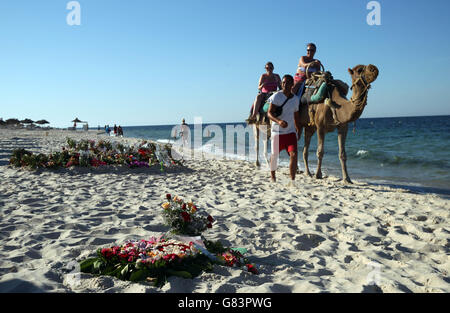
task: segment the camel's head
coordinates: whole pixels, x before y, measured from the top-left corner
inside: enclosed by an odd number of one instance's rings
[[[364,65],[358,65],[351,69],[349,67],[348,71],[352,78],[352,83],[354,84],[357,80],[361,79],[367,84],[369,84],[376,80],[377,77],[379,72],[377,67],[371,64],[370,64],[366,66]]]

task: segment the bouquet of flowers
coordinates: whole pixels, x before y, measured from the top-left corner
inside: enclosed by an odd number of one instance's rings
[[[97,250],[97,257],[84,260],[80,264],[80,268],[81,272],[103,275],[113,276],[120,279],[133,281],[133,282],[145,280],[154,282],[158,286],[162,286],[168,277],[173,275],[185,278],[191,278],[197,276],[204,270],[212,270],[212,265],[211,261],[197,250],[192,242],[187,243],[180,241],[154,237],[147,240],[134,240],[128,241],[123,245],[100,249]]]
[[[110,276],[134,282],[143,281],[153,282],[157,286],[162,287],[169,276],[178,276],[184,278],[192,278],[197,276],[203,271],[212,271],[214,263],[221,265],[233,267],[246,267],[247,271],[258,275],[256,267],[252,264],[236,249],[225,249],[220,242],[205,241],[204,245],[208,250],[206,251],[192,242],[188,242],[172,239],[167,239],[163,237],[157,238],[152,237],[148,240],[130,240],[121,245],[98,249],[96,257],[87,259],[80,262],[80,271],[86,273]],[[212,261],[210,254],[217,255]]]
[[[233,267],[244,267],[253,274],[258,274],[256,267],[243,255],[247,250],[240,248],[226,248],[219,242],[209,241],[200,236],[202,232],[211,227],[214,220],[210,215],[200,213],[196,205],[191,202],[186,203],[180,197],[167,194],[166,201],[162,204],[164,217],[171,230],[172,234],[185,235],[181,236],[170,235],[161,237],[157,239],[153,237],[148,240],[131,240],[120,246],[114,246],[97,250],[97,257],[84,260],[80,264],[81,271],[98,275],[107,275],[134,282],[143,280],[152,281],[158,286],[162,286],[168,277],[172,275],[187,278],[197,277],[203,271],[211,271],[214,264]]]
[[[162,203],[162,208],[164,209],[163,214],[166,223],[171,229],[172,233],[176,234],[194,236],[199,236],[204,231],[211,227],[214,220],[210,215],[206,215],[201,213],[193,202],[189,202],[187,203],[177,196],[173,197],[169,193],[166,196],[167,202]]]
[[[243,255],[238,249],[228,249],[228,250],[218,255],[218,259],[220,263],[221,262],[225,265],[231,267],[246,267],[248,271],[254,274],[258,274],[257,268],[256,268],[254,264],[250,263],[248,259],[245,257]]]

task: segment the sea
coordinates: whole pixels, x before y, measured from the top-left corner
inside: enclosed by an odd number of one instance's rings
[[[442,116],[401,117],[383,118],[362,118],[350,124],[346,144],[348,174],[351,178],[371,184],[405,188],[415,192],[430,192],[450,196],[450,115]],[[189,125],[191,133],[191,147],[197,150],[217,155],[218,158],[237,159],[255,162],[254,143],[252,129],[243,134],[247,125],[241,122],[235,123],[215,124]],[[160,125],[158,126],[135,126],[123,127],[124,136],[152,140],[163,143],[180,143],[179,130],[175,125]],[[341,177],[341,169],[338,154],[338,146],[337,131],[326,134],[322,170],[324,175]],[[312,172],[316,170],[317,156],[316,158],[317,136],[313,136],[309,150],[309,165]],[[304,137],[303,133],[299,143],[299,169],[304,170],[302,155]],[[279,166],[288,166],[289,158],[286,152],[281,152]],[[270,157],[270,141],[267,149]],[[237,135],[232,131],[240,130]]]

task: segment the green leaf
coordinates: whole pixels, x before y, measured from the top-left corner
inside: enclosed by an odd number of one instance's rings
[[[148,273],[145,269],[139,269],[141,270],[134,271],[131,275],[129,279],[130,281],[135,282],[140,281],[146,278]]]
[[[120,275],[123,279],[124,278],[128,275],[129,271],[129,266],[128,264],[124,266],[120,273]]]
[[[102,266],[104,263],[99,259],[97,259],[93,264],[93,270],[96,272],[100,271]]]
[[[93,264],[99,259],[95,258],[91,258],[80,262],[80,271],[86,273],[91,273]]]
[[[192,277],[192,276],[189,272],[185,271],[177,271],[169,269],[168,271],[167,269],[167,273],[170,275],[181,277],[187,279],[191,279]]]
[[[107,274],[107,275],[115,277],[118,277],[122,269],[122,268],[121,264],[116,264],[113,271]]]

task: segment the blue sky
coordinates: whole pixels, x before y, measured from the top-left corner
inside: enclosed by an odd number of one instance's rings
[[[278,74],[294,74],[299,58],[306,53],[306,43],[315,42],[318,48],[316,56],[335,77],[351,83],[346,68],[361,64],[375,64],[380,70],[379,78],[372,84],[367,107],[362,117],[416,116],[450,114],[449,82],[450,60],[449,22],[450,2],[445,0],[421,1],[381,0],[381,26],[369,26],[366,22],[368,0],[267,1],[263,0],[220,1],[216,0],[133,1],[113,0],[79,0],[81,7],[81,26],[69,26],[66,22],[68,0],[27,1],[21,0],[1,0],[0,6],[0,118],[48,119],[53,127],[67,127],[75,116],[88,121],[91,126],[119,123],[124,126],[141,125],[178,124],[183,117],[191,124],[195,116],[201,116],[206,123],[244,121],[257,91],[257,83],[267,61],[272,61]]]

